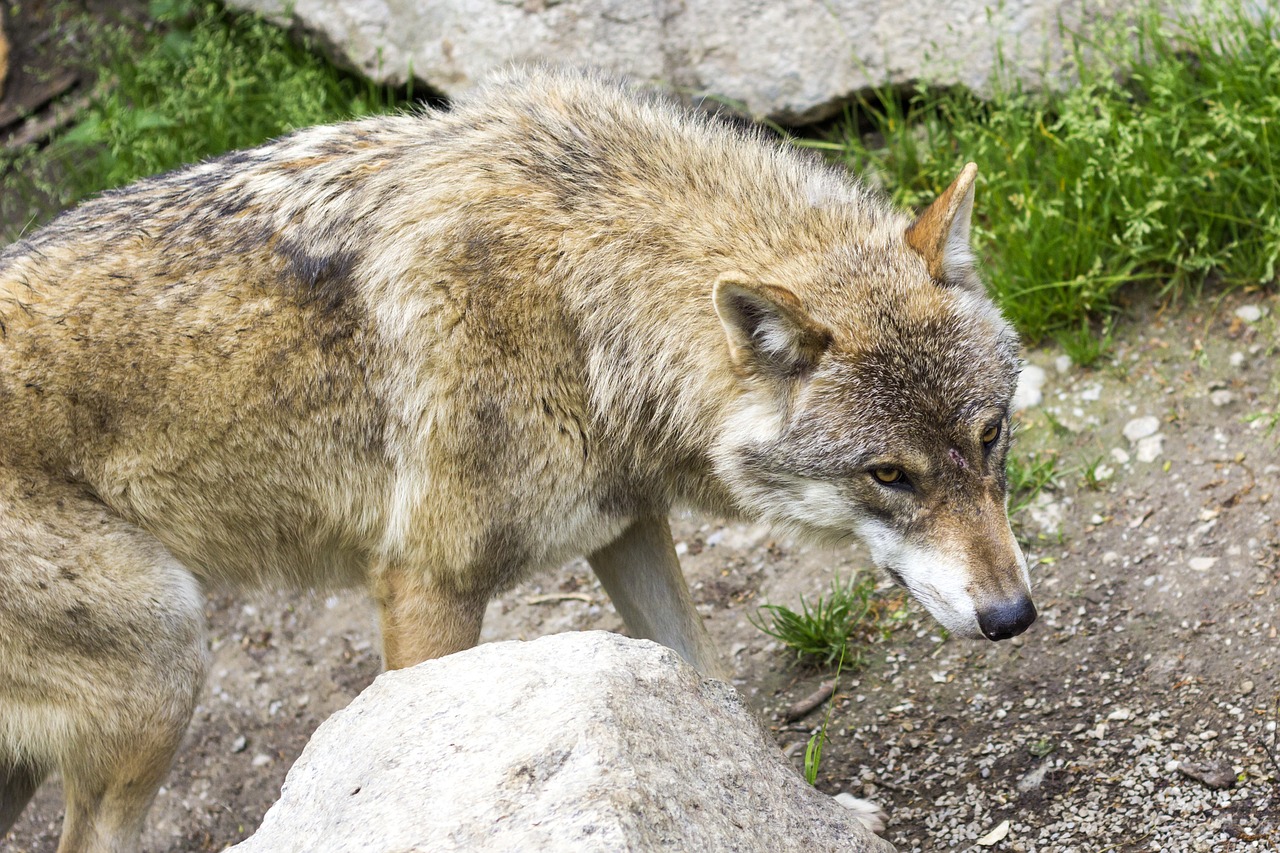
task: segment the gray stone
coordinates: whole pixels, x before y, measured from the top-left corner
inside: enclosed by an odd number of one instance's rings
[[[1060,68],[1070,49],[1060,29],[1088,29],[1097,5],[1084,0],[955,0],[941,4],[925,0],[886,3],[861,0],[414,0],[230,0],[230,5],[252,10],[313,35],[334,60],[376,81],[401,84],[413,76],[452,98],[468,89],[493,70],[514,63],[545,62],[595,66],[675,88],[690,95],[726,100],[748,115],[789,123],[815,121],[835,113],[853,94],[874,86],[922,81],[942,85],[960,84],[982,91],[1003,57],[1005,70],[1034,85],[1061,77]],[[1121,0],[1110,11],[1137,8],[1138,0]]]
[[[1263,309],[1256,305],[1243,305],[1235,309],[1234,315],[1246,323],[1255,323],[1260,320],[1263,315]]]
[[[1154,435],[1159,430],[1160,422],[1157,417],[1148,415],[1132,419],[1123,427],[1123,433],[1130,442],[1137,442],[1144,438]]]
[[[1047,379],[1045,370],[1037,365],[1025,364],[1022,368],[1011,404],[1013,411],[1020,411],[1038,406],[1043,401],[1043,387]]]
[[[892,846],[870,834],[850,811],[806,784],[780,753],[730,685],[702,678],[665,647],[603,632],[557,634],[530,642],[493,643],[406,670],[387,673],[319,728],[288,776],[280,797],[253,836],[231,849],[237,853],[308,851],[610,851],[667,849],[709,851],[893,851]]]
[[[1229,762],[1219,759],[1209,759],[1196,762],[1184,761],[1180,762],[1177,769],[1184,775],[1196,780],[1213,789],[1225,789],[1233,787],[1237,781],[1237,775]]]
[[[1135,456],[1137,461],[1147,463],[1155,461],[1162,454],[1164,437],[1161,433],[1157,433],[1137,440]]]

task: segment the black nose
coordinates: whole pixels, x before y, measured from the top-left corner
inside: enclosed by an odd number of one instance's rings
[[[981,631],[989,639],[995,641],[1008,639],[1024,632],[1037,619],[1037,611],[1029,596],[1020,596],[984,609],[978,613],[978,620]]]

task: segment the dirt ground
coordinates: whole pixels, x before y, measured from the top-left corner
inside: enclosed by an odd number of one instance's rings
[[[947,639],[917,606],[888,639],[871,646],[866,667],[839,680],[819,787],[873,797],[891,814],[887,837],[903,851],[1280,851],[1280,748],[1276,731],[1280,698],[1280,606],[1280,433],[1249,417],[1280,404],[1280,297],[1258,293],[1231,297],[1212,307],[1166,314],[1150,310],[1123,325],[1112,356],[1093,370],[1066,367],[1055,350],[1032,350],[1027,361],[1044,370],[1043,401],[1024,411],[1017,452],[1056,452],[1059,484],[1015,520],[1028,547],[1040,618],[1024,636],[1002,644]],[[372,680],[379,668],[373,611],[358,595],[213,596],[208,606],[213,663],[208,687],[169,782],[157,798],[144,849],[215,851],[251,833],[313,730]],[[834,572],[846,576],[869,565],[864,552],[811,550],[756,527],[684,515],[674,522],[678,546],[699,607],[733,668],[734,682],[773,725],[780,746],[794,755],[823,717],[825,706],[795,723],[781,722],[783,711],[831,675],[796,668],[785,651],[750,624],[749,617],[762,602],[790,605],[826,591]],[[622,627],[586,564],[576,563],[533,580],[491,603],[483,639],[531,638],[564,630]],[[15,853],[54,850],[61,813],[59,786],[48,783],[3,845]],[[985,848],[973,844],[1006,821],[1008,836]],[[1213,785],[1183,771],[1193,764]]]
[[[1248,416],[1280,411],[1280,297],[1255,291],[1172,312],[1132,308],[1110,356],[1092,370],[1072,367],[1054,350],[1031,350],[1027,361],[1044,372],[1043,399],[1023,412],[1017,453],[1050,452],[1057,458],[1058,482],[1015,520],[1031,559],[1040,619],[1024,636],[1002,644],[951,640],[915,605],[888,638],[868,648],[866,667],[840,677],[819,788],[874,798],[891,814],[886,837],[904,851],[1280,851],[1280,606],[1280,428]],[[380,669],[372,608],[357,594],[246,597],[218,593],[208,603],[212,664],[209,682],[173,771],[155,804],[143,847],[149,851],[217,851],[251,834],[314,728],[371,682]],[[749,623],[760,603],[797,604],[869,565],[865,552],[812,550],[753,526],[682,515],[673,525],[694,595],[742,690],[795,759],[828,706],[790,723],[783,711],[831,676],[795,667],[787,652]],[[621,630],[621,622],[581,561],[535,579],[492,603],[483,637],[487,641],[593,628]],[[15,853],[54,851],[63,807],[56,779],[45,786],[0,848]],[[33,91],[22,74],[11,80],[10,95]],[[15,39],[15,57],[26,62],[24,45]]]

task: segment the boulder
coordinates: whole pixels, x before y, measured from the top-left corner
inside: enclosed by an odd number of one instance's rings
[[[703,679],[672,652],[658,645],[600,631],[554,635],[529,642],[494,643],[383,676],[319,728],[289,773],[280,796],[253,837],[230,849],[236,853],[427,851],[731,851],[893,851],[892,846],[870,834],[848,810],[803,782],[729,684]]]
[[[874,86],[921,81],[983,89],[1003,54],[1006,70],[1035,85],[1054,73],[1068,52],[1060,28],[1087,27],[1095,4],[1087,0],[903,0],[893,3],[859,0],[444,0],[230,0],[230,5],[254,11],[313,36],[335,61],[377,82],[400,84],[414,77],[451,98],[473,86],[491,70],[521,61],[595,66],[674,88],[690,96],[722,100],[746,115],[795,125],[833,115],[853,94]],[[1136,8],[1140,0],[1121,0],[1107,9]]]

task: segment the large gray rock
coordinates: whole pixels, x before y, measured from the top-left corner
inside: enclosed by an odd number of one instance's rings
[[[727,99],[751,116],[798,124],[828,116],[854,93],[872,86],[921,80],[939,84],[963,84],[980,91],[995,67],[1000,49],[1012,71],[1035,84],[1065,56],[1059,23],[1075,29],[1099,3],[1088,0],[903,0],[522,0],[230,0],[231,5],[253,10],[316,36],[335,60],[376,81],[400,84],[414,77],[451,97],[467,90],[489,71],[513,62],[546,62],[597,66],[640,79],[667,84],[688,94]],[[1140,0],[1111,0],[1105,7],[1134,8]]]
[[[380,677],[347,708],[323,723],[288,775],[280,797],[255,835],[230,850],[240,853],[427,851],[722,851],[893,851],[891,846],[868,833],[847,809],[805,784],[759,726],[730,685],[702,679],[669,649],[599,631],[488,645]]]

